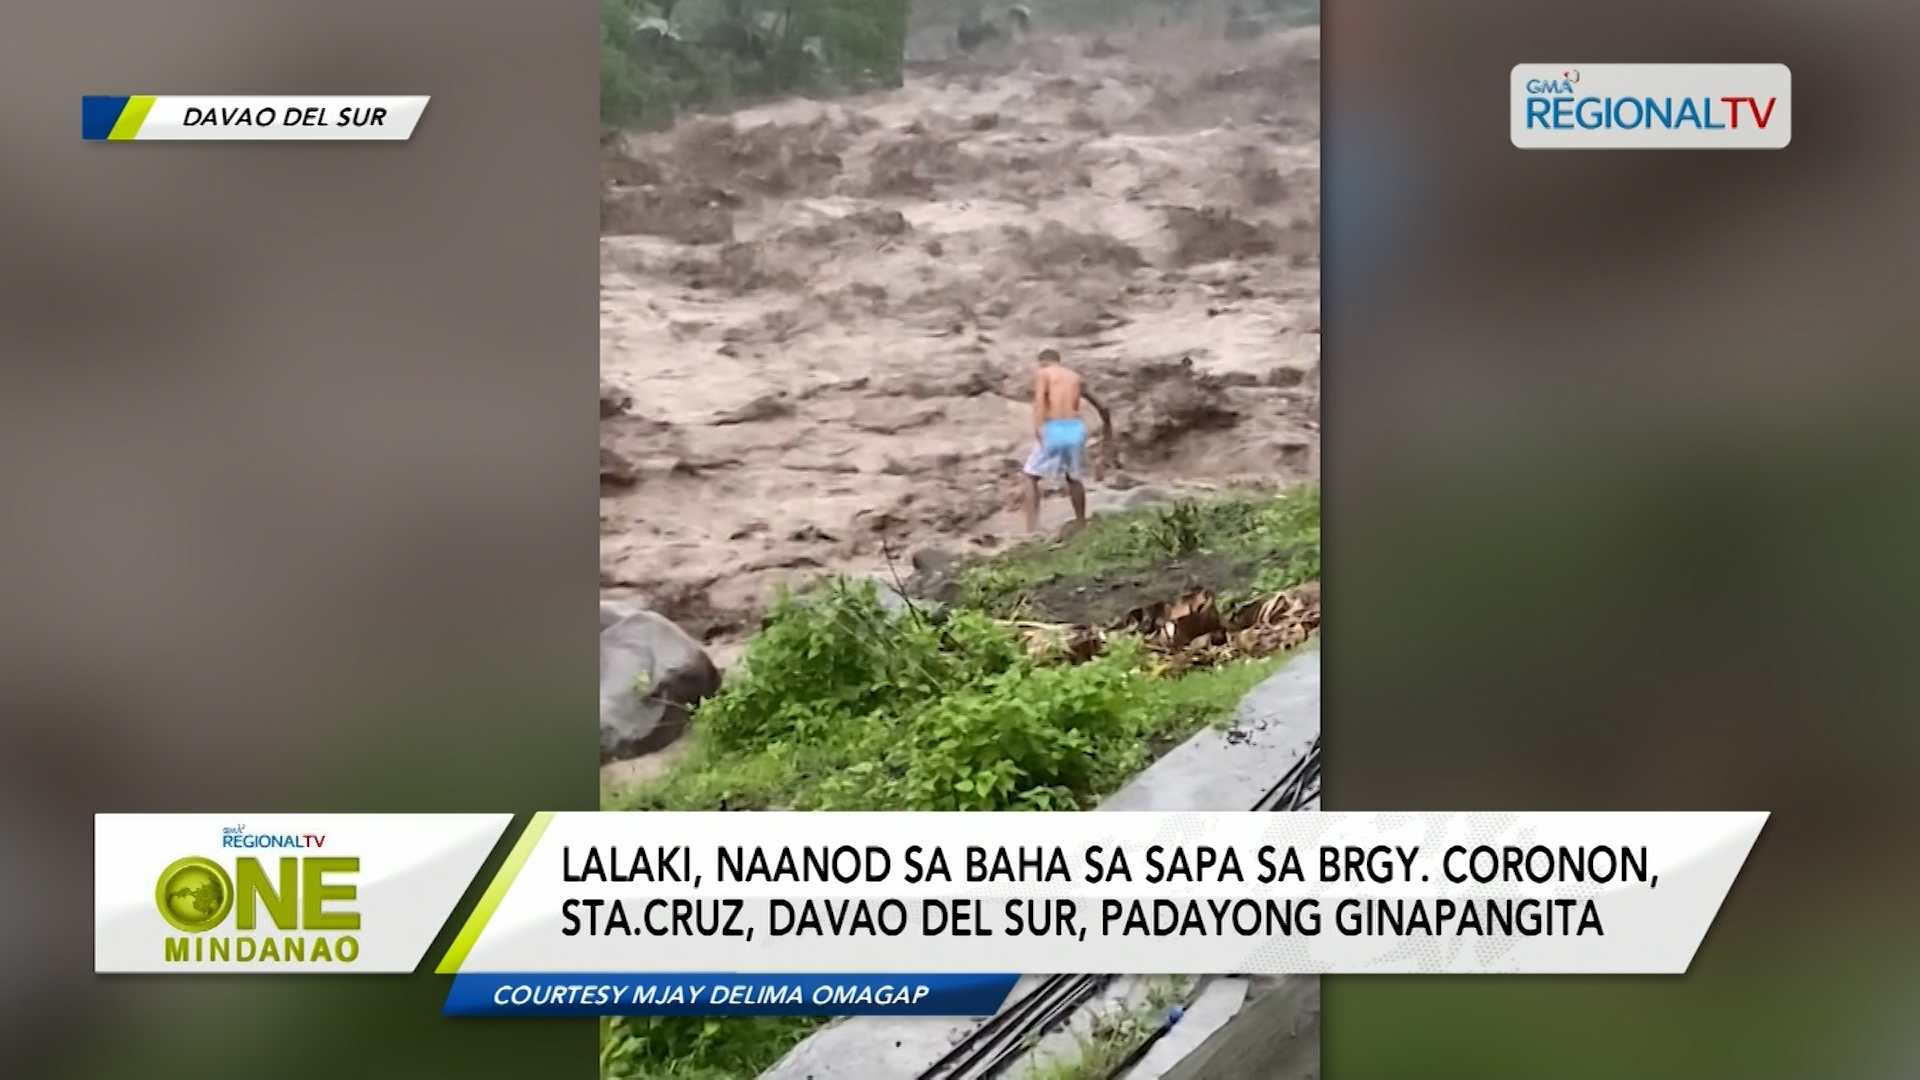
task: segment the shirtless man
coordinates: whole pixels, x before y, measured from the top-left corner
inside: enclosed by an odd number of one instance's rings
[[[1103,448],[1113,447],[1110,411],[1084,384],[1082,376],[1061,364],[1059,354],[1051,348],[1039,353],[1033,401],[1033,421],[1036,444],[1024,467],[1023,512],[1028,533],[1036,531],[1040,496],[1040,481],[1065,479],[1077,525],[1086,521],[1084,480],[1088,431],[1080,413],[1082,400],[1094,407],[1102,422]]]

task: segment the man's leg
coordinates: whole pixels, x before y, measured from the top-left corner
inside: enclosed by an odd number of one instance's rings
[[[1040,493],[1039,479],[1033,475],[1023,473],[1022,478],[1023,482],[1022,503],[1026,532],[1030,534],[1036,531]]]
[[[1065,458],[1065,475],[1076,526],[1086,523],[1086,495],[1084,485],[1086,461],[1086,446],[1083,427],[1081,441],[1066,451]]]

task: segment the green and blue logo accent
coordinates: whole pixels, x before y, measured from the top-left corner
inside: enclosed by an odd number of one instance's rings
[[[550,811],[535,814],[435,970],[438,974],[455,976],[443,1009],[443,1016],[853,1016],[987,1016],[999,1012],[1021,977],[1017,974],[808,974],[536,972],[532,973],[462,972],[463,964],[555,816]],[[194,900],[201,885],[193,869],[175,866],[161,883],[163,905],[178,896]]]
[[[82,98],[82,136],[84,141],[129,141],[135,139],[155,101],[156,96],[105,96],[87,95]]]

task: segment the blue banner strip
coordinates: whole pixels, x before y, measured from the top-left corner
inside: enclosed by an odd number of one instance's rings
[[[987,1016],[998,1011],[1020,976],[1009,974],[776,975],[717,973],[671,974],[559,973],[518,974],[457,974],[443,1010],[445,1016],[842,1016],[865,1015],[922,1016]]]
[[[106,141],[131,98],[125,95],[114,96],[82,95],[82,138],[86,141]]]

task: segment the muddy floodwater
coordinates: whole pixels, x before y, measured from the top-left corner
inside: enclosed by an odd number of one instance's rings
[[[1175,28],[1089,41],[1054,38],[942,65],[915,65],[902,89],[833,102],[789,101],[609,141],[602,211],[602,594],[651,606],[709,644],[719,660],[755,625],[777,581],[831,572],[883,572],[887,555],[936,544],[959,556],[1001,550],[1020,537],[1016,475],[1032,439],[1028,408],[1034,353],[1053,346],[1115,407],[1117,460],[1088,485],[1094,510],[1228,484],[1277,483],[1317,476],[1319,356],[1319,44],[1317,30],[1287,31],[1244,43]],[[1042,527],[1056,528],[1070,513],[1057,493],[1048,499]]]

